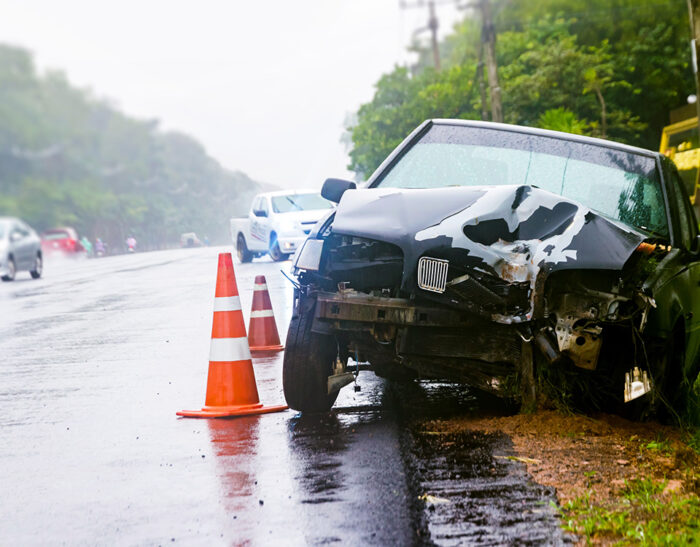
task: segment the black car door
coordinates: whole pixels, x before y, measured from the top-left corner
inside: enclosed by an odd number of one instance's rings
[[[674,226],[677,236],[674,243],[680,250],[680,272],[671,282],[673,292],[678,296],[677,300],[684,323],[686,338],[686,371],[696,363],[700,357],[700,240],[698,240],[698,227],[697,220],[688,198],[683,189],[682,181],[674,165],[668,165],[667,176],[669,196],[672,201],[671,210],[677,211],[677,217],[674,221]]]

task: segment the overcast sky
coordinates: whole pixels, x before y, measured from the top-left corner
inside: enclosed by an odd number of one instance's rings
[[[23,46],[33,51],[39,67],[64,70],[73,84],[91,89],[132,116],[160,119],[162,128],[182,130],[198,138],[212,155],[228,168],[242,170],[257,180],[283,187],[319,187],[326,176],[349,177],[347,153],[340,141],[346,116],[372,97],[374,84],[381,74],[412,59],[406,50],[415,29],[426,25],[428,6],[401,11],[398,0],[118,0],[0,0],[0,42]],[[442,35],[447,32],[462,14],[450,3],[438,7]]]

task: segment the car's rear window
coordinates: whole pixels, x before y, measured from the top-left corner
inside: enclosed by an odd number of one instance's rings
[[[425,188],[453,186],[528,185],[536,186],[576,201],[612,219],[619,220],[631,226],[668,237],[668,227],[661,185],[655,161],[653,157],[587,143],[511,131],[462,126],[433,125],[380,179],[376,187]]]
[[[69,233],[65,231],[58,231],[54,232],[46,232],[42,235],[42,239],[47,240],[53,240],[69,238],[71,237]]]

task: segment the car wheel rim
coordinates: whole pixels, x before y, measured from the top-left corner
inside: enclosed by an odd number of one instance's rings
[[[8,276],[11,280],[15,277],[16,271],[15,265],[13,261],[9,261],[8,266]]]
[[[43,270],[43,262],[41,257],[37,256],[35,264],[35,271],[37,274],[41,274]]]
[[[278,241],[276,238],[271,242],[269,253],[270,252],[271,257],[275,260],[279,259],[281,255],[281,252]]]

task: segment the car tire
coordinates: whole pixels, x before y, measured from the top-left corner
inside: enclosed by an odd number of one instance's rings
[[[276,262],[285,261],[288,257],[288,255],[282,252],[279,246],[279,242],[275,233],[273,232],[270,237],[269,250],[270,257]]]
[[[16,265],[13,258],[11,256],[8,260],[8,274],[1,277],[2,281],[9,282],[14,280],[16,275]]]
[[[253,253],[248,250],[243,234],[239,234],[237,238],[237,243],[236,247],[237,253],[238,258],[241,263],[247,263],[252,261],[253,257]]]
[[[684,381],[683,368],[685,357],[684,331],[678,324],[664,343],[655,348],[651,361],[651,372],[653,385],[651,393],[627,403],[621,403],[623,410],[621,414],[626,418],[637,421],[641,421],[655,418],[664,423],[676,423],[683,420],[688,401],[689,390],[692,386],[692,382],[688,383]],[[620,372],[620,382],[624,377],[624,372]]]
[[[311,331],[316,301],[312,298],[302,298],[291,320],[288,331],[283,364],[283,388],[286,401],[291,408],[306,413],[317,413],[329,411],[338,396],[338,391],[330,395],[327,392],[327,381],[332,372],[332,366],[337,354],[337,347],[334,337],[315,333]]]
[[[663,358],[664,363],[661,369],[664,375],[661,391],[665,404],[661,405],[658,414],[663,421],[685,421],[699,410],[691,408],[693,400],[692,392],[698,373],[699,363],[694,363],[689,371],[683,371],[686,356],[685,337],[683,328],[676,328],[668,339]]]
[[[43,272],[43,260],[41,254],[37,253],[35,260],[34,269],[30,270],[30,274],[33,279],[37,279],[41,277]]]

